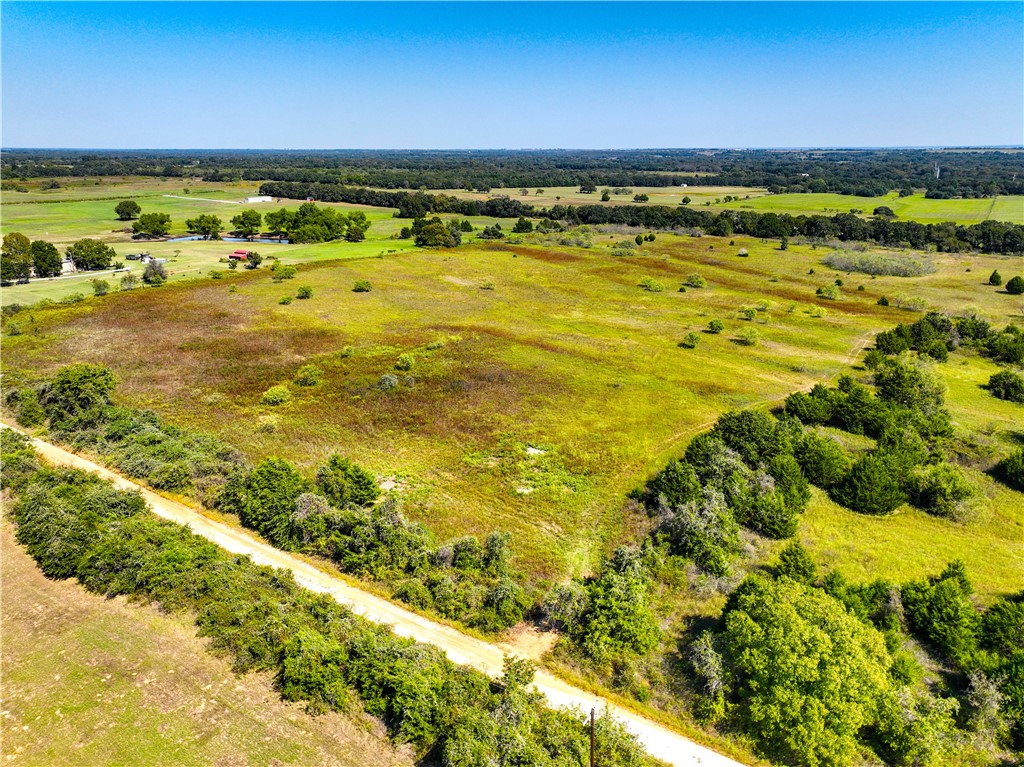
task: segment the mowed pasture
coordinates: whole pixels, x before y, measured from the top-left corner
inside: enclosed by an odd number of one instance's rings
[[[390,744],[381,726],[369,719],[331,712],[314,718],[299,704],[283,703],[268,674],[233,675],[229,660],[212,656],[188,616],[168,615],[149,605],[130,605],[124,598],[108,599],[89,593],[71,580],[49,581],[14,540],[13,527],[5,523],[0,530],[0,559],[5,587],[3,602],[3,750],[7,764],[40,767],[67,765],[207,766],[320,765],[335,767],[412,765],[412,754]]]
[[[862,216],[869,217],[877,206],[889,207],[900,220],[909,220],[932,224],[948,221],[968,225],[988,220],[994,220],[1020,224],[1024,223],[1024,196],[1005,196],[975,199],[926,199],[922,193],[900,198],[896,192],[880,197],[863,197],[827,193],[823,194],[778,194],[711,205],[716,210],[734,209],[802,215],[847,213],[854,209],[862,211]]]
[[[54,195],[48,202],[19,202],[20,193],[3,192],[4,207],[0,235],[14,231],[54,243],[61,251],[76,240],[87,237],[101,240],[112,246],[128,271],[140,277],[144,268],[141,262],[123,259],[126,254],[144,252],[167,259],[166,268],[170,282],[207,276],[211,270],[227,268],[227,255],[237,248],[257,250],[265,257],[276,256],[285,264],[364,257],[408,250],[414,245],[411,240],[394,239],[400,229],[411,222],[394,218],[392,209],[334,203],[320,203],[346,212],[363,211],[372,223],[364,241],[356,243],[341,241],[311,244],[246,243],[222,241],[141,241],[122,231],[133,222],[118,221],[113,210],[119,200],[131,198],[140,204],[144,213],[166,213],[172,217],[171,237],[186,236],[186,220],[205,213],[220,216],[228,233],[231,229],[230,218],[249,208],[265,213],[283,208],[296,209],[301,203],[293,200],[241,204],[235,201],[255,194],[258,188],[250,183],[232,185],[197,183],[190,186],[191,193],[186,196],[180,183],[170,188],[167,183],[133,181],[104,188],[125,191],[125,196],[108,199],[80,199],[80,186],[71,186],[51,191]],[[44,300],[59,301],[75,293],[92,294],[92,279],[105,279],[115,291],[124,273],[81,273],[5,287],[0,295],[0,303],[29,305]],[[477,231],[501,220],[484,217],[470,218]]]
[[[691,198],[690,206],[712,202],[728,195],[753,199],[769,194],[766,189],[758,187],[712,186],[662,187],[628,186],[629,192],[609,194],[610,201],[601,201],[602,193],[606,188],[610,191],[616,187],[599,185],[595,193],[583,193],[578,186],[542,188],[539,195],[536,188],[528,189],[524,196],[522,188],[496,188],[486,192],[468,191],[464,189],[444,189],[430,190],[430,193],[445,194],[465,199],[483,200],[500,196],[507,196],[538,207],[549,207],[553,205],[613,205],[634,204],[634,195],[645,194],[649,197],[648,205],[679,205],[684,197]]]
[[[409,515],[428,524],[442,538],[501,529],[514,533],[519,566],[553,579],[590,570],[618,541],[634,541],[651,522],[625,504],[625,497],[727,409],[779,402],[788,393],[849,371],[874,333],[920,315],[876,304],[880,296],[907,292],[949,312],[973,305],[998,326],[1024,317],[1021,301],[982,283],[994,267],[1011,274],[1019,258],[933,255],[936,272],[918,279],[838,274],[822,264],[826,249],[794,244],[784,252],[773,242],[660,234],[633,256],[613,256],[610,247],[624,235],[605,232],[590,249],[533,244],[494,244],[304,265],[293,283],[274,283],[265,270],[108,296],[18,314],[22,335],[5,338],[5,369],[12,378],[40,378],[71,360],[107,363],[121,378],[120,396],[133,405],[152,408],[178,424],[216,433],[254,459],[277,454],[310,471],[336,450],[394,483]],[[818,497],[799,535],[827,562],[866,573],[897,567],[902,575],[920,575],[939,570],[952,553],[987,568],[977,587],[984,596],[1006,591],[1020,578],[1013,559],[1019,556],[1024,511],[1016,497],[973,472],[988,490],[977,528],[915,517],[912,511],[862,524],[873,535],[858,536],[860,519]],[[987,364],[979,360],[966,385],[950,377],[954,420],[975,428],[979,416],[1001,453],[1022,439],[1015,409],[977,388]],[[290,385],[293,401],[278,407],[260,405],[260,393],[276,383]],[[300,365],[321,366],[325,380],[311,389],[290,383]],[[907,543],[906,525],[918,531],[923,546],[905,565],[890,565]],[[313,287],[313,298],[283,306],[277,302],[301,283]],[[814,290],[843,278],[841,300],[820,300]],[[707,279],[707,287],[678,290],[693,272]],[[761,338],[753,347],[740,344],[740,333],[753,327]],[[382,392],[377,384],[385,373],[398,376],[398,387]],[[695,350],[678,346],[690,331],[702,339]],[[351,287],[362,278],[372,282],[372,292],[355,294]],[[401,354],[414,355],[412,370],[395,369]],[[718,336],[703,332],[713,318],[727,327]],[[743,307],[755,308],[752,321],[738,317]]]

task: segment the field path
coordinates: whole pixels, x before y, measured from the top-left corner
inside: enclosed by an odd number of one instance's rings
[[[180,195],[164,194],[163,197],[167,198],[180,199],[192,201],[210,202],[230,204],[244,204],[243,202],[236,200],[225,200],[210,198],[206,198],[199,196],[188,196]]]
[[[139,491],[155,513],[161,517],[183,525],[232,553],[248,555],[257,563],[290,570],[299,584],[313,591],[328,594],[357,614],[369,620],[390,626],[396,634],[440,647],[454,663],[473,667],[493,677],[501,675],[504,654],[514,654],[514,650],[466,635],[451,627],[437,623],[360,589],[315,567],[306,561],[281,551],[225,524],[209,519],[190,507],[162,496],[80,456],[33,437],[33,447],[50,463],[84,470],[100,475],[122,489]],[[602,708],[607,704],[611,713],[629,729],[652,755],[669,764],[681,767],[738,767],[739,763],[694,742],[667,727],[571,685],[542,670],[537,670],[534,686],[556,707],[578,706],[586,712],[595,706]]]

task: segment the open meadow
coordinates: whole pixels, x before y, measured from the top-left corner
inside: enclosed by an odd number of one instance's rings
[[[229,660],[208,654],[208,641],[197,637],[189,619],[150,607],[88,593],[75,582],[48,580],[14,539],[12,526],[6,520],[0,529],[3,597],[3,750],[6,764],[40,767],[77,764],[116,765],[260,767],[267,765],[321,765],[335,767],[412,765],[411,754],[389,744],[381,728],[368,719],[335,713],[312,717],[298,704],[282,703],[267,674],[233,675]]]
[[[727,409],[778,402],[789,393],[848,372],[875,333],[920,316],[877,301],[906,293],[948,312],[974,306],[997,326],[1024,318],[1022,300],[982,283],[995,267],[1012,274],[1019,258],[932,254],[935,272],[919,279],[838,273],[821,262],[829,249],[754,240],[660,234],[628,256],[612,255],[625,231],[592,232],[593,248],[557,245],[557,236],[533,235],[519,245],[475,243],[455,250],[423,250],[305,264],[293,281],[274,282],[266,269],[94,298],[72,305],[27,310],[17,316],[22,335],[4,337],[5,373],[13,378],[39,379],[70,360],[104,363],[120,376],[119,395],[132,405],[151,408],[177,424],[215,433],[254,459],[277,454],[309,471],[337,450],[395,485],[410,516],[425,523],[441,538],[500,529],[513,532],[518,565],[536,576],[558,580],[591,571],[616,542],[636,541],[652,522],[625,504],[625,497]],[[974,471],[986,494],[977,520],[962,525],[928,517],[907,507],[893,517],[866,520],[831,503],[818,492],[798,535],[822,561],[855,575],[919,576],[936,571],[955,555],[984,575],[975,584],[983,600],[1018,586],[1024,512],[1014,494]],[[994,399],[979,387],[994,364],[955,358],[938,368],[950,386],[949,406],[958,425],[984,428],[1003,454],[1020,442],[1019,406]],[[312,389],[292,386],[292,401],[274,408],[259,402],[268,387],[288,383],[307,362],[323,369],[323,382]],[[839,278],[844,282],[838,301],[816,296],[815,290]],[[313,298],[280,305],[300,284],[312,287]],[[909,537],[921,544],[907,557],[893,557]],[[399,386],[383,392],[378,383],[385,374],[396,374]],[[373,285],[370,292],[352,292],[354,283],[366,279]],[[700,338],[695,349],[679,345],[689,332]],[[402,354],[413,355],[411,369],[395,369]],[[719,335],[704,331],[715,318],[726,326]],[[758,340],[745,346],[742,336],[753,329]],[[707,286],[685,286],[696,273]]]

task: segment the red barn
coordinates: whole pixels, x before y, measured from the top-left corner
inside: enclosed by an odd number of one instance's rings
[[[238,260],[243,261],[247,260],[248,256],[248,251],[244,250],[234,250],[228,257],[229,259],[234,260]]]

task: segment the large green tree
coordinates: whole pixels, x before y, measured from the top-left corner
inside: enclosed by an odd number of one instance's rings
[[[31,244],[29,240],[25,235],[18,232],[11,232],[3,237],[2,251],[0,251],[0,279],[11,281],[28,277],[32,266],[32,262],[30,250]]]
[[[158,237],[164,236],[169,232],[171,224],[171,219],[169,215],[164,213],[149,213],[140,215],[138,220],[133,226],[133,230],[138,234],[142,234],[147,236]]]
[[[115,213],[119,220],[131,220],[137,218],[141,212],[141,207],[135,200],[125,200],[118,203],[115,208]]]
[[[75,264],[76,269],[83,270],[97,270],[109,268],[116,254],[113,248],[96,239],[83,238],[77,241],[66,249],[67,254]]]
[[[31,242],[31,252],[33,267],[38,278],[60,276],[62,269],[62,258],[57,248],[51,243],[41,240]]]
[[[881,634],[849,613],[841,603],[823,592],[789,579],[773,581],[751,575],[732,596],[726,609],[720,645],[732,677],[731,692],[739,724],[752,735],[763,753],[780,764],[813,767],[850,765],[858,752],[860,731],[878,722],[879,702],[893,694],[888,672],[892,662]]]
[[[250,238],[259,233],[263,220],[262,215],[257,211],[253,209],[246,209],[231,219],[231,224],[235,227],[235,231],[242,237]]]
[[[220,218],[211,214],[202,214],[194,218],[186,220],[186,227],[188,231],[198,234],[207,239],[219,239],[220,233],[223,228],[223,224]]]

